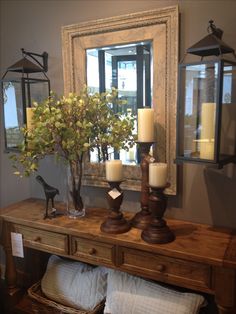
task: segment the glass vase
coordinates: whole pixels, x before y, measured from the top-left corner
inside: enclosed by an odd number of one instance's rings
[[[84,216],[85,214],[85,209],[81,195],[81,188],[82,170],[82,166],[77,163],[71,163],[67,173],[67,189],[66,193],[67,197],[67,213],[69,218],[76,219]]]

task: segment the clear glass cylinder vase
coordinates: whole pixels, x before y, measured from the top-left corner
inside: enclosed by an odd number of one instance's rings
[[[82,217],[85,215],[85,209],[82,198],[81,193],[81,186],[82,172],[79,165],[77,163],[73,163],[68,167],[67,176],[66,196],[67,200],[66,199],[67,205],[67,213],[69,218],[73,218],[74,219]]]

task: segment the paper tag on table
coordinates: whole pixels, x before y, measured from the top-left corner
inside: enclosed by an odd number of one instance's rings
[[[11,239],[12,251],[12,255],[18,257],[24,258],[23,243],[23,241],[22,234],[18,233],[11,232]]]
[[[115,199],[121,195],[121,193],[115,188],[108,192],[108,193],[113,199]]]

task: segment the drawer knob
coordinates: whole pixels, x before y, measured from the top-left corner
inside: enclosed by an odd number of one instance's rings
[[[165,270],[165,266],[161,264],[159,266],[158,264],[156,268],[158,272],[159,270],[161,272]]]
[[[90,250],[89,248],[88,254],[90,255],[94,255],[96,253],[96,249],[95,248],[91,248]]]
[[[41,242],[41,237],[39,236],[37,236],[34,241],[37,242]]]

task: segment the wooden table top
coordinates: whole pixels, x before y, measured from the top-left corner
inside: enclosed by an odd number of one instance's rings
[[[167,244],[149,244],[141,239],[141,230],[132,228],[129,232],[123,234],[115,235],[107,234],[100,231],[100,225],[108,214],[108,210],[100,208],[87,208],[85,217],[74,220],[69,218],[65,215],[52,219],[43,220],[45,209],[45,201],[36,199],[29,199],[14,204],[2,209],[1,216],[2,220],[44,230],[82,237],[94,240],[121,245],[125,247],[139,249],[148,252],[170,256],[191,260],[197,262],[202,262],[212,265],[236,268],[236,235],[235,230],[224,228],[215,228],[209,225],[199,224],[177,220],[167,220],[168,225],[174,233],[176,237],[175,241]],[[134,214],[126,212],[124,214],[127,219],[130,219]]]

